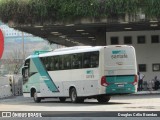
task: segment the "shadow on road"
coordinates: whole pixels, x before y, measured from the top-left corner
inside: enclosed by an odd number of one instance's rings
[[[36,106],[45,106],[43,107],[48,106],[46,107],[50,106],[63,107],[68,107],[72,106],[70,107],[85,106],[97,106],[112,105],[128,104],[132,104],[131,103],[117,102],[100,103],[99,103],[95,100],[92,99],[90,100],[91,99],[87,100],[89,99],[86,100],[82,103],[73,103],[69,100],[71,99],[66,99],[68,100],[64,102],[60,102],[59,99],[53,98],[55,99],[51,98],[48,98],[44,100],[43,100],[39,103],[35,103],[33,99],[34,98],[23,98],[23,96],[16,96],[18,97],[13,97],[8,99],[4,99],[1,101],[0,99],[0,104],[9,105],[21,105]]]

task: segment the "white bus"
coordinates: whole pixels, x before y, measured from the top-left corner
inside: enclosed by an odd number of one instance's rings
[[[66,98],[71,98],[71,101],[75,103],[78,102],[82,102],[88,98],[93,98],[97,99],[99,103],[104,103],[109,101],[111,95],[120,94],[126,94],[135,93],[137,90],[137,66],[136,59],[135,50],[132,46],[121,45],[117,46],[95,46],[97,47],[85,46],[73,47],[58,49],[57,50],[45,53],[41,51],[34,54],[30,56],[26,59],[22,70],[23,80],[23,93],[24,97],[33,97],[35,102],[39,102],[45,98],[59,98],[61,102],[65,102]]]

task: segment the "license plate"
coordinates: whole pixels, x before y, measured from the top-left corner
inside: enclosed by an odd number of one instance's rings
[[[124,87],[124,84],[119,84],[118,87]]]

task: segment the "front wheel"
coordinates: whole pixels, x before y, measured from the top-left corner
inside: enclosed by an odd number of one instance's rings
[[[98,98],[97,96],[97,101],[100,103],[108,103],[111,97],[109,96],[99,96]]]
[[[36,103],[40,103],[41,102],[41,98],[37,97],[37,92],[35,90],[33,98]]]

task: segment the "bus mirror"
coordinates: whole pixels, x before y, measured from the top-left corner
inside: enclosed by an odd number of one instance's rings
[[[22,71],[22,76],[24,76],[24,74],[25,68],[23,66]]]
[[[22,76],[25,77],[25,70],[28,69],[28,66],[24,66],[22,69]]]

